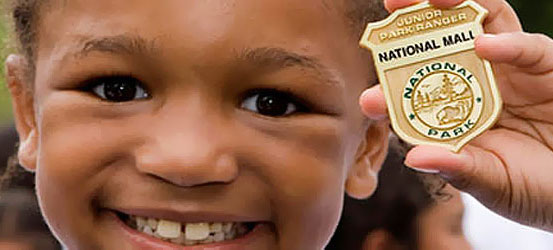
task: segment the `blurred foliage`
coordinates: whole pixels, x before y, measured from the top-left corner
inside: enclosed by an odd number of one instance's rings
[[[549,0],[508,0],[517,12],[526,31],[540,33],[544,33],[553,38],[553,1]]]
[[[3,72],[4,66],[3,68],[4,55],[7,50],[6,48],[7,34],[6,26],[4,20],[0,18],[0,61],[1,59],[0,65],[0,69],[2,73],[0,73],[0,126],[5,123],[9,122],[11,119],[11,111],[10,100],[8,96],[8,92],[5,84],[4,83],[4,76]]]
[[[517,12],[521,20],[526,31],[533,32],[545,33],[552,37],[553,37],[553,1],[549,0],[508,0]],[[3,79],[3,73],[1,78],[0,76],[0,124],[8,122],[11,120],[11,109],[7,92]],[[6,37],[6,26],[4,20],[0,20],[0,48],[5,48]],[[0,67],[3,71],[3,65],[0,61]],[[0,58],[4,61],[3,56]],[[0,53],[0,55],[4,55],[4,53]],[[5,49],[1,50],[5,52]]]

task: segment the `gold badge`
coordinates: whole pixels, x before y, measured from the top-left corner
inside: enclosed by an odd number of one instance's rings
[[[474,50],[474,39],[483,32],[482,23],[487,14],[486,10],[473,1],[467,1],[454,8],[448,9],[438,9],[426,2],[394,12],[391,16],[382,21],[369,24],[359,44],[372,51],[379,79],[385,95],[391,123],[396,133],[404,140],[412,144],[441,145],[453,151],[459,151],[465,144],[491,127],[497,119],[502,107],[502,102],[495,81],[490,63],[478,57]]]

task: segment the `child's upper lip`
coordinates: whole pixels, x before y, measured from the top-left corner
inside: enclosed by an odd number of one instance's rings
[[[219,222],[268,222],[270,218],[265,218],[244,214],[235,214],[222,211],[178,211],[169,209],[153,208],[120,208],[116,209],[112,209],[113,211],[136,216],[168,220],[183,223]]]

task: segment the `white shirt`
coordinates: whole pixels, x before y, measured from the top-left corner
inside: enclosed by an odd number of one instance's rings
[[[466,208],[464,222],[464,226],[465,234],[475,250],[553,250],[553,234],[525,226],[506,219],[494,213],[485,207],[470,195],[463,193],[462,198]]]

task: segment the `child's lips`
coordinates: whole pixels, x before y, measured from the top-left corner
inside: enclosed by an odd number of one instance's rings
[[[243,249],[254,242],[265,237],[269,239],[274,236],[274,225],[263,220],[257,220],[240,216],[198,212],[188,213],[180,213],[172,211],[162,210],[149,210],[141,209],[137,210],[114,211],[110,212],[111,217],[117,221],[128,240],[141,249],[180,249],[184,250],[215,249],[228,250]],[[152,230],[144,220],[154,223],[153,227],[156,227],[158,222],[164,226]],[[141,228],[139,229],[136,223],[137,219],[141,220]],[[210,227],[211,232],[205,231]],[[177,228],[182,227],[182,232]]]

